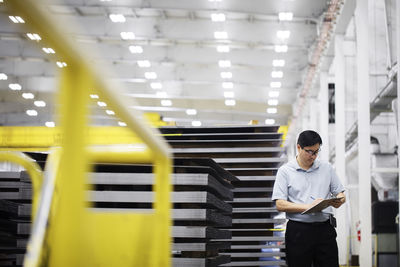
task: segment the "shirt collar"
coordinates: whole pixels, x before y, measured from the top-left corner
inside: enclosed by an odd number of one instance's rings
[[[301,170],[309,172],[313,171],[319,168],[320,164],[320,161],[317,159],[314,161],[312,166],[307,170],[305,170],[299,166],[299,165],[296,158],[295,158],[293,162],[294,166],[296,170]]]

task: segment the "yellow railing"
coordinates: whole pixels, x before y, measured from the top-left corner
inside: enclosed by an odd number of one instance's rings
[[[169,146],[149,126],[138,119],[139,115],[128,106],[136,105],[121,96],[119,87],[104,79],[102,73],[109,73],[88,61],[89,51],[82,52],[65,33],[69,31],[65,29],[67,24],[70,29],[71,23],[60,22],[51,17],[42,0],[6,0],[5,4],[13,14],[20,16],[25,20],[25,26],[42,37],[40,44],[53,48],[56,52],[55,56],[66,62],[68,66],[61,70],[60,88],[58,100],[59,108],[59,133],[62,137],[60,141],[60,147],[54,154],[49,172],[46,165],[46,185],[40,195],[48,197],[40,198],[38,218],[33,223],[32,235],[28,245],[24,265],[31,266],[170,266],[170,228],[171,224],[170,211],[170,189],[171,156]],[[156,180],[153,188],[155,192],[154,212],[149,214],[129,213],[104,213],[91,211],[85,206],[86,198],[86,181],[90,164],[97,162],[153,163]],[[89,95],[94,89],[115,113],[133,131],[143,144],[142,148],[133,146],[123,147],[89,147],[88,132]],[[35,196],[39,191],[35,187]]]

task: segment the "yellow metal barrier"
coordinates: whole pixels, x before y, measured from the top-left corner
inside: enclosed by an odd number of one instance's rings
[[[34,221],[34,236],[30,239],[24,265],[29,266],[140,266],[170,266],[170,228],[171,224],[170,213],[170,187],[169,175],[171,171],[171,155],[169,147],[149,126],[136,118],[140,117],[135,111],[127,108],[133,104],[122,98],[118,88],[100,74],[109,72],[96,69],[100,66],[88,62],[88,51],[83,52],[76,48],[72,40],[65,35],[65,29],[61,29],[58,22],[51,17],[44,5],[44,1],[26,0],[5,1],[6,6],[25,20],[25,25],[42,36],[41,43],[56,50],[56,57],[61,57],[69,66],[62,69],[59,96],[60,132],[60,149],[56,152],[54,168],[48,176],[46,189],[42,193],[50,192],[46,201],[41,201],[39,211],[43,211],[39,220]],[[90,162],[141,162],[154,164],[155,182],[154,189],[155,193],[154,212],[150,214],[116,213],[102,213],[89,211],[85,205],[86,195],[85,186]],[[129,148],[119,153],[111,148],[97,147],[89,150],[88,130],[88,108],[90,88],[94,88],[100,96],[128,126],[145,145],[144,149],[136,151]],[[46,139],[37,145],[45,147]],[[48,229],[41,230],[45,225],[49,225]],[[35,187],[35,194],[40,191]]]

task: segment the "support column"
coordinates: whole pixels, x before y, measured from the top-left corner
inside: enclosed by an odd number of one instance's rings
[[[343,48],[343,35],[336,35],[335,38],[335,156],[335,165],[337,174],[344,186],[346,186],[345,157],[345,64]],[[339,251],[339,263],[343,265],[346,264],[346,258],[347,240],[348,234],[346,222],[346,205],[343,205],[340,209],[336,210],[337,222],[337,239]]]
[[[370,101],[369,72],[369,36],[368,29],[369,25],[368,21],[368,0],[357,0],[355,13],[356,31],[357,65],[357,95],[358,125],[358,162],[359,184],[359,216],[361,224],[361,240],[359,257],[360,267],[368,267],[372,266],[372,246],[371,223],[371,178],[370,155]]]
[[[397,143],[398,147],[400,144],[399,139],[400,141],[400,87],[400,78],[399,80],[400,74],[400,70],[398,67],[397,76],[397,107]],[[400,62],[400,9],[400,4],[398,0],[396,3],[396,28],[397,54],[397,62]],[[398,178],[399,177],[398,181],[399,197],[400,195],[400,168],[399,170]],[[398,259],[398,266],[400,267],[400,254],[399,252]],[[399,165],[397,166],[400,166],[400,155],[398,152],[398,159]],[[400,222],[398,225],[399,229],[398,230],[400,233]],[[400,234],[399,236],[399,240],[398,241],[400,245]],[[399,209],[400,207],[400,200],[399,202]]]
[[[309,129],[316,131],[318,130],[317,127],[317,118],[318,114],[316,111],[318,104],[317,100],[315,98],[311,98],[308,100],[309,118]]]
[[[320,80],[319,103],[319,114],[320,112],[319,121],[319,133],[321,137],[323,142],[322,149],[320,155],[321,160],[329,161],[329,152],[330,148],[329,145],[329,128],[328,130],[329,124],[329,102],[328,85],[327,72],[320,72]]]

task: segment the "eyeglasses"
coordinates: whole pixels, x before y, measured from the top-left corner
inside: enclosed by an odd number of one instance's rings
[[[321,149],[320,148],[316,150],[315,151],[302,148],[303,150],[311,156],[317,155],[320,151]]]

